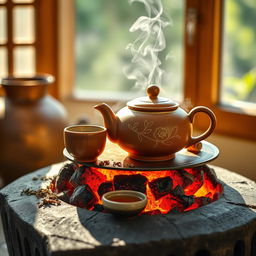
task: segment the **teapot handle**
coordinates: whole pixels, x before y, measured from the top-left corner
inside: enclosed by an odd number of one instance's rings
[[[206,138],[212,133],[215,128],[216,124],[216,118],[214,114],[209,108],[203,106],[200,106],[193,108],[188,114],[190,121],[192,124],[194,119],[195,114],[199,112],[203,112],[209,116],[210,120],[210,125],[206,131],[202,134],[196,137],[194,137],[191,135],[186,146],[187,147],[188,147]]]

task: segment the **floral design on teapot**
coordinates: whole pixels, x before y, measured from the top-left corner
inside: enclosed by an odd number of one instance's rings
[[[164,161],[169,160],[175,157],[175,153],[200,141],[208,137],[213,131],[216,125],[216,118],[213,112],[205,106],[198,106],[191,109],[188,113],[180,107],[178,103],[167,98],[159,97],[158,95],[160,91],[159,87],[155,85],[150,85],[147,89],[147,97],[141,97],[127,102],[126,106],[121,109],[115,114],[111,108],[106,104],[99,104],[94,107],[102,113],[108,136],[111,141],[118,144],[123,149],[128,152],[130,158],[142,161]],[[193,132],[193,123],[195,115],[200,112],[204,113],[210,118],[210,124],[207,130],[200,135],[195,137],[192,136]]]
[[[182,136],[178,135],[178,130],[177,126],[171,128],[167,127],[161,127],[161,126],[154,128],[154,123],[153,121],[145,120],[143,124],[143,127],[138,127],[140,126],[140,122],[136,121],[137,122],[132,122],[128,124],[128,128],[137,134],[139,142],[143,142],[143,139],[147,139],[154,142],[154,146],[152,147],[156,148],[159,144],[167,145],[171,145],[174,141],[172,140],[176,139],[180,139],[181,137]]]

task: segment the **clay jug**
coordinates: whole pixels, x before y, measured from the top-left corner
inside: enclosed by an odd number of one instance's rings
[[[50,75],[35,75],[37,76],[27,78],[9,77],[2,79],[1,84],[5,92],[5,97],[2,102],[0,109],[0,176],[4,179],[4,183],[7,184],[22,175],[53,163],[63,160],[62,150],[63,150],[63,128],[68,125],[66,112],[63,106],[56,100],[47,93],[48,87],[55,79]]]

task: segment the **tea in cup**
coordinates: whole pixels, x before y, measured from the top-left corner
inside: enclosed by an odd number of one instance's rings
[[[77,161],[86,162],[92,162],[96,161],[98,156],[102,153],[105,147],[106,141],[106,128],[101,126],[93,125],[74,125],[64,128],[64,142],[66,149],[71,156]]]
[[[133,216],[138,214],[143,211],[147,204],[147,197],[145,194],[138,191],[128,190],[114,190],[116,191],[111,191],[104,194],[103,193],[102,199],[103,205],[105,209],[106,210],[111,213],[121,216]]]

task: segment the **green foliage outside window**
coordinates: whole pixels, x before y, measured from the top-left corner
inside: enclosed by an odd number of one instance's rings
[[[132,91],[135,81],[127,79],[123,72],[123,68],[129,64],[131,60],[129,52],[125,50],[126,46],[137,38],[138,34],[129,32],[129,28],[139,17],[143,15],[147,16],[143,3],[136,2],[130,5],[127,0],[96,0],[90,1],[80,0],[76,0],[76,43],[75,47],[76,55],[76,88],[79,90],[86,90],[118,92]],[[182,75],[183,58],[182,54],[183,44],[183,1],[179,0],[162,0],[165,11],[172,21],[173,25],[165,28],[166,43],[167,47],[159,56],[161,60],[162,64],[161,68],[165,70],[167,75],[162,85],[167,94],[176,97],[177,94],[180,97],[182,89]]]
[[[76,88],[79,90],[86,90],[118,92],[132,91],[135,81],[127,79],[123,73],[123,68],[131,61],[131,57],[125,49],[127,45],[135,40],[138,35],[134,33],[129,32],[129,29],[138,17],[146,14],[145,9],[143,4],[137,2],[130,5],[127,0],[96,0],[90,1],[80,0],[76,0],[76,43],[75,47],[76,55]],[[223,102],[228,103],[235,101],[247,101],[256,103],[256,4],[255,0],[225,0],[225,19],[223,57],[223,61],[222,66],[223,72],[221,96]],[[179,0],[162,0],[165,11],[171,18],[173,25],[165,28],[165,32],[167,47],[159,56],[162,63],[161,67],[166,73],[162,86],[166,93],[169,97],[181,99],[183,87],[183,44],[184,10],[183,1]]]
[[[224,55],[223,66],[223,78],[222,99],[224,102],[231,103],[235,101],[244,101],[256,103],[256,4],[255,0],[227,0],[225,8],[225,19],[224,42],[223,57]]]

